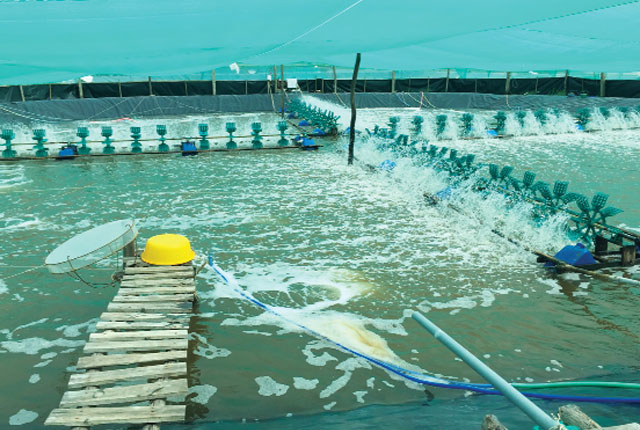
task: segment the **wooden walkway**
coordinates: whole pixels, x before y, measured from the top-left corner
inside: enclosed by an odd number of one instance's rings
[[[189,324],[193,303],[196,299],[195,270],[192,265],[172,266],[151,266],[135,260],[127,262],[120,289],[97,323],[97,332],[91,334],[77,365],[78,373],[72,374],[58,409],[52,410],[44,425],[71,427],[78,430],[104,424],[142,424],[144,430],[157,430],[161,422],[184,422],[186,406],[183,398],[188,394],[187,372],[187,352]],[[170,402],[176,398],[182,398],[180,402]]]

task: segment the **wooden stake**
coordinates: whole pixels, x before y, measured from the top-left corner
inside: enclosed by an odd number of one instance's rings
[[[185,96],[188,96],[188,89],[187,82],[185,79],[184,84]]]
[[[280,75],[281,89],[281,117],[284,118],[284,107],[285,103],[284,84],[284,67],[285,66],[281,65]]]
[[[605,97],[606,81],[606,75],[603,71],[601,74],[600,83],[600,97]]]
[[[361,58],[361,54],[357,53],[355,65],[353,73],[352,81],[351,86],[351,110],[350,133],[349,149],[348,160],[348,165],[352,165],[354,157],[355,130],[356,116],[355,93],[356,82]]]
[[[568,82],[569,72],[567,69],[565,73],[564,84],[564,92],[565,96],[568,95]]]
[[[25,97],[23,87],[22,85],[19,85],[19,89],[21,97],[22,102],[25,102]]]
[[[337,75],[336,68],[337,67],[333,66],[334,85],[334,93],[337,93]]]
[[[245,95],[248,95],[248,80],[245,80]]]
[[[216,74],[215,70],[212,70],[212,95],[214,95],[214,97],[217,93]]]
[[[511,76],[511,72],[507,72],[506,76],[505,87],[505,94],[510,94],[510,86]]]
[[[82,79],[78,79],[79,99],[80,98],[84,98],[83,89]]]
[[[122,98],[123,96],[122,91],[122,87],[121,82],[118,82],[119,97]]]
[[[148,80],[149,96],[153,96],[152,87],[152,81],[150,76],[149,75]]]
[[[445,84],[445,92],[448,92],[449,88],[450,73],[450,69],[447,69],[447,72]]]
[[[395,93],[395,71],[392,71],[391,80],[391,92],[394,93]]]
[[[52,98],[52,85],[50,84],[48,85],[49,89],[49,100],[53,99]]]

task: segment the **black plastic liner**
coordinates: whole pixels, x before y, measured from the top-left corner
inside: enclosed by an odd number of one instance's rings
[[[0,128],[9,127],[16,122],[32,124],[51,122],[106,120],[122,118],[164,117],[224,113],[259,112],[274,112],[279,110],[281,105],[281,95],[255,94],[249,95],[186,96],[182,95],[127,97],[75,98],[5,103],[0,103]],[[640,98],[589,97],[532,95],[503,95],[453,92],[449,93],[404,92],[388,93],[380,92],[372,93],[356,93],[356,103],[358,108],[407,108],[471,110],[535,110],[543,108],[558,108],[573,112],[582,107],[613,107],[620,106],[635,107],[640,105]],[[338,114],[349,115],[343,111],[348,110],[349,94],[342,92],[337,94],[315,93],[312,96],[334,103],[343,109],[335,108]],[[97,83],[90,91],[102,91],[106,93],[112,90]],[[179,90],[178,86],[173,85],[160,89],[167,93]],[[287,100],[299,96],[295,93],[286,93]]]
[[[0,86],[0,102],[13,102],[39,100],[51,100],[77,98],[86,98],[161,96],[189,96],[213,94],[213,81],[147,81],[145,82],[101,83],[82,83],[82,97],[79,84],[54,84],[32,85],[18,86]],[[452,79],[440,78],[422,78],[420,79],[397,79],[394,84],[390,79],[358,80],[356,84],[356,92],[363,93],[404,92],[438,92],[461,93],[506,94],[506,80],[501,78],[469,79]],[[539,94],[544,95],[577,95],[598,96],[600,92],[600,81],[567,76],[568,78],[510,79],[509,95]],[[266,81],[217,81],[216,86],[216,95],[239,95],[266,94],[274,90],[273,83]],[[304,92],[319,93],[350,92],[351,81],[327,79],[298,80],[299,88]],[[605,84],[605,97],[640,97],[640,80],[607,80]]]

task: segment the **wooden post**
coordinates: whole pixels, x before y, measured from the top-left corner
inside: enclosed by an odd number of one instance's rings
[[[366,79],[364,79],[363,82],[363,92],[366,93]]]
[[[357,76],[359,68],[361,58],[361,54],[357,53],[355,65],[352,78],[351,87],[351,96],[350,100],[351,104],[351,110],[350,133],[349,147],[348,160],[348,165],[352,165],[354,157],[355,130],[356,118],[355,91]]]
[[[281,91],[281,117],[284,118],[284,110],[285,100],[284,73],[284,67],[281,63],[280,75]]]
[[[631,266],[635,264],[636,256],[636,249],[635,245],[630,245],[621,247],[621,262],[622,266]]]
[[[22,85],[19,85],[19,89],[21,97],[21,101],[24,102],[25,102],[25,97],[23,87]]]
[[[449,87],[450,73],[450,69],[447,69],[447,72],[445,84],[445,92],[448,92]]]
[[[122,86],[120,80],[118,83],[119,97],[123,98],[122,90]]]
[[[565,73],[564,84],[564,92],[565,96],[568,95],[568,82],[569,72],[567,69]]]
[[[216,74],[215,70],[212,70],[212,95],[214,95],[214,97],[217,93]]]
[[[245,95],[248,95],[248,80],[245,80]]]
[[[478,91],[478,79],[474,79],[474,93],[477,93]]]
[[[605,97],[606,79],[606,75],[603,71],[601,74],[600,81],[600,97]]]
[[[325,81],[323,77],[321,80],[321,93],[324,93],[325,92],[324,87],[324,81]]]
[[[333,70],[334,84],[334,93],[337,93],[337,75],[336,68],[337,67],[333,66]]]
[[[277,70],[276,66],[273,66],[273,94],[276,94],[277,92],[277,83],[278,79],[277,74]]]
[[[185,79],[184,84],[185,96],[188,96],[188,89],[187,82]]]
[[[83,89],[82,79],[78,79],[79,99],[80,98],[84,98]]]
[[[48,85],[49,91],[49,100],[53,99],[52,98],[52,85],[50,84]]]
[[[394,93],[395,93],[395,71],[392,71],[391,78],[391,92]]]
[[[127,258],[128,257],[135,257],[136,255],[135,250],[136,252],[136,245],[135,240],[123,247],[123,257]]]
[[[505,94],[510,94],[510,86],[511,76],[511,72],[507,72],[506,76],[505,87]]]
[[[600,254],[607,251],[608,247],[608,241],[603,237],[599,235],[596,235],[595,240],[595,249],[594,251],[596,255]]]
[[[538,85],[539,79],[536,75],[535,84],[535,92],[537,95],[538,91]]]
[[[149,75],[148,80],[149,96],[153,96],[152,87],[152,81],[150,76]]]

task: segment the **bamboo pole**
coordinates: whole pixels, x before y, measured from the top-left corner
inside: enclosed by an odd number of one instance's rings
[[[354,68],[351,86],[351,95],[350,99],[351,103],[351,110],[350,133],[349,148],[348,161],[348,165],[352,165],[354,157],[355,130],[356,118],[355,91],[356,84],[359,67],[361,58],[361,54],[357,52],[355,66]]]

